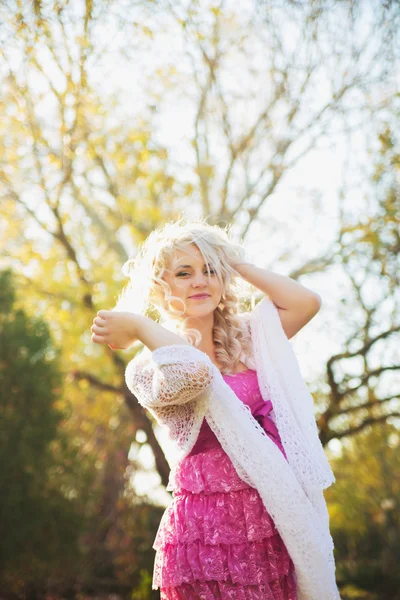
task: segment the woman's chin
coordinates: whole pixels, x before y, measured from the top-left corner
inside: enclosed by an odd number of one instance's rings
[[[198,307],[194,309],[192,308],[190,309],[185,312],[185,317],[188,318],[202,318],[206,317],[210,315],[215,311],[215,307]]]

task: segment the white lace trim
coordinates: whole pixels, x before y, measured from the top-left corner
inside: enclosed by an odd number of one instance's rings
[[[295,354],[283,330],[277,309],[270,300],[264,299],[255,308],[251,316],[251,324],[253,349],[260,388],[263,397],[271,397],[274,410],[275,421],[290,464],[305,489],[312,487],[325,489],[335,482],[335,478],[319,438],[314,412],[314,401],[301,374]]]

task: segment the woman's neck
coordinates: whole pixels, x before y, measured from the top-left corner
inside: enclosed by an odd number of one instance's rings
[[[192,328],[197,329],[200,333],[202,337],[201,341],[198,347],[198,349],[207,354],[214,363],[215,355],[215,346],[213,338],[214,317],[213,313],[202,318],[198,318],[188,319],[186,325],[188,328]]]
[[[202,335],[202,339],[198,347],[198,349],[208,355],[214,364],[216,364],[215,345],[212,337],[212,333],[211,331],[209,335],[204,335],[201,331]]]

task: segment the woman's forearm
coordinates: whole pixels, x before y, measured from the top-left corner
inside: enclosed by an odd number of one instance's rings
[[[150,318],[142,315],[135,315],[134,320],[134,329],[133,334],[135,338],[139,340],[152,351],[160,347],[178,344],[187,345],[191,345],[190,342],[168,330],[154,321]]]
[[[258,267],[249,263],[240,263],[233,266],[242,278],[261,291],[269,296],[276,306],[283,309],[289,310],[297,308],[301,305],[305,306],[311,303],[317,303],[321,304],[321,297],[316,293],[287,276],[281,275]]]

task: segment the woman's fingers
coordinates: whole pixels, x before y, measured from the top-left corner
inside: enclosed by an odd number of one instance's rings
[[[100,327],[104,327],[106,325],[106,321],[105,319],[100,317],[96,317],[93,321],[94,324],[99,326]]]
[[[108,331],[106,327],[106,321],[105,317],[107,312],[103,310],[98,312],[96,317],[93,320],[93,324],[91,328],[92,334],[91,339],[94,343],[103,344],[107,344],[107,341],[106,336],[108,335]],[[111,348],[113,345],[108,344]]]
[[[109,332],[108,331],[105,327],[106,326],[100,326],[96,324],[95,324],[91,326],[91,331],[98,334],[105,335]]]
[[[94,334],[91,336],[91,340],[96,343],[102,344],[106,344],[107,343],[103,336],[99,336],[99,335]]]

